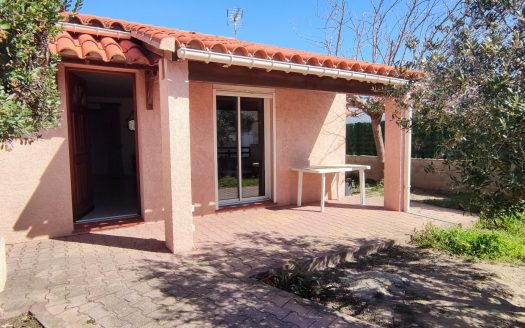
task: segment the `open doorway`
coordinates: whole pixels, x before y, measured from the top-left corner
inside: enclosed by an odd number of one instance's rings
[[[68,75],[68,99],[73,206],[74,222],[79,223],[127,218],[134,219],[140,217],[140,203],[139,198],[135,116],[134,76],[130,74],[114,73],[104,73],[91,71],[69,70]]]

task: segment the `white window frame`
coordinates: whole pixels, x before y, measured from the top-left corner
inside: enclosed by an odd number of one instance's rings
[[[275,185],[276,181],[275,158],[275,94],[273,89],[249,87],[243,87],[227,85],[215,85],[213,91],[213,122],[214,144],[214,159],[215,199],[216,209],[230,205],[243,204],[263,201],[271,199],[276,203],[276,190]],[[242,185],[239,189],[239,199],[223,200],[219,201],[218,176],[217,139],[217,113],[216,100],[217,96],[223,96],[260,98],[264,98],[264,127],[265,181],[265,195],[256,197],[242,199]],[[242,167],[238,164],[238,181],[242,181]],[[240,120],[240,101],[237,101],[237,120]],[[238,143],[241,144],[241,137],[238,135]],[[241,122],[237,122],[239,127]],[[239,129],[238,134],[242,132]]]

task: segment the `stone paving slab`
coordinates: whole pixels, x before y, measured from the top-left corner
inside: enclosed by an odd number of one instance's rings
[[[380,205],[381,198],[368,198],[369,207],[356,206],[357,198],[349,198],[344,201],[327,203],[326,213],[319,213],[316,204],[300,207],[241,210],[196,218],[196,249],[188,254],[174,255],[168,252],[163,243],[164,230],[161,222],[49,240],[39,240],[7,246],[8,278],[6,288],[0,295],[0,317],[5,318],[30,310],[48,327],[252,327],[365,327],[370,326],[354,319],[329,312],[318,305],[258,282],[250,277],[254,273],[281,266],[291,260],[302,262],[376,243],[383,243],[388,240],[406,241],[414,229],[422,228],[428,222],[443,226],[454,224],[469,224],[475,218],[456,212],[415,203],[414,214],[385,211]]]

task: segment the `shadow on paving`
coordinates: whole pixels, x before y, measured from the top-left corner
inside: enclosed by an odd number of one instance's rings
[[[435,252],[408,246],[406,247],[397,246],[354,262],[346,263],[317,275],[323,283],[339,282],[341,277],[352,277],[356,272],[375,271],[397,274],[407,279],[408,283],[400,295],[391,296],[368,305],[360,304],[343,292],[344,288],[338,286],[326,296],[322,302],[333,302],[331,306],[338,307],[344,312],[374,321],[374,306],[380,309],[386,307],[393,311],[392,321],[381,324],[387,326],[410,327],[525,327],[525,308],[512,304],[507,300],[512,299],[514,291],[495,280],[496,274],[479,269],[474,263]]]
[[[187,324],[201,327],[260,326],[282,327],[293,326],[308,326],[323,327],[332,324],[344,326],[351,322],[353,326],[363,326],[350,316],[350,310],[343,314],[346,323],[323,307],[249,278],[254,274],[281,266],[289,260],[298,261],[320,257],[330,253],[340,253],[352,247],[384,243],[383,239],[331,239],[309,236],[285,237],[277,233],[252,233],[237,234],[231,241],[201,243],[198,249],[184,256],[170,254],[161,240],[98,233],[73,236],[57,239],[69,243],[78,243],[84,252],[80,257],[95,257],[103,260],[97,268],[87,268],[92,278],[87,277],[88,284],[102,272],[101,280],[108,284],[97,294],[91,285],[81,286],[87,290],[89,302],[100,303],[111,315],[96,319],[97,324],[111,316],[137,327],[155,321],[158,325],[175,326]],[[350,269],[360,271],[374,270],[395,273],[405,277],[411,282],[405,299],[395,303],[396,312],[400,313],[403,325],[433,326],[436,321],[447,327],[488,326],[508,327],[521,325],[514,320],[514,315],[524,315],[525,308],[515,306],[506,300],[512,292],[470,263],[425,251],[403,251],[416,248],[400,248],[394,253],[385,252],[339,266],[338,270]],[[79,312],[94,317],[98,315],[85,305],[80,305]],[[74,295],[78,290],[69,290]]]
[[[130,265],[121,265],[118,269],[119,273],[128,277],[136,277],[123,282],[129,289],[129,293],[117,293],[122,299],[136,307],[149,318],[163,325],[174,326],[189,324],[201,327],[210,326],[244,326],[248,327],[261,326],[283,327],[294,326],[303,327],[313,325],[317,327],[338,326],[346,326],[349,322],[342,321],[339,317],[320,306],[283,291],[270,287],[249,277],[254,273],[284,264],[286,260],[298,260],[311,258],[331,252],[339,252],[348,248],[350,244],[358,245],[379,242],[378,240],[362,239],[349,240],[345,244],[304,236],[293,238],[285,238],[278,234],[266,233],[237,234],[231,242],[209,243],[184,256],[168,254],[165,248],[152,240],[99,234],[92,234],[63,238],[64,241],[108,246],[107,252],[117,253],[123,250],[136,250],[144,255],[135,259]],[[159,252],[156,256],[148,255],[155,251]],[[131,319],[123,315],[122,320]],[[352,324],[356,327],[367,325]],[[352,323],[353,318],[346,318]]]
[[[153,238],[144,238],[128,236],[109,235],[101,233],[86,233],[77,235],[52,238],[55,240],[67,242],[72,242],[95,245],[128,249],[148,252],[165,253],[171,253],[166,247],[164,241]]]
[[[161,321],[168,321],[174,325],[191,323],[206,324],[213,326],[270,326],[274,327],[291,326],[305,327],[312,325],[316,327],[326,327],[338,320],[337,316],[322,307],[291,294],[266,285],[251,278],[252,274],[285,264],[289,260],[300,261],[327,254],[327,249],[335,253],[348,249],[348,245],[332,243],[309,237],[285,238],[278,234],[264,233],[236,234],[235,241],[226,243],[210,243],[188,256],[183,257],[178,268],[174,268],[172,264],[162,261],[144,260],[140,268],[143,281],[154,281],[160,292],[159,299],[176,298],[176,305],[164,308],[158,314]],[[359,239],[354,241],[355,245],[375,243],[374,240]],[[346,326],[348,322],[340,321],[338,326]],[[368,325],[353,323],[356,327]],[[349,322],[356,322],[351,318],[347,318]]]

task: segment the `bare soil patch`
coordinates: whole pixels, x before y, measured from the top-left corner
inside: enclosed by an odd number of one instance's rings
[[[478,263],[430,250],[425,250],[410,246],[396,246],[379,253],[308,275],[299,275],[288,279],[285,289],[317,302],[335,311],[339,311],[382,327],[525,327],[525,266],[491,263]],[[280,277],[269,277],[264,282],[282,287],[284,283],[275,281]]]
[[[15,317],[0,320],[0,328],[42,328],[43,326],[29,313],[25,313],[25,314]]]

